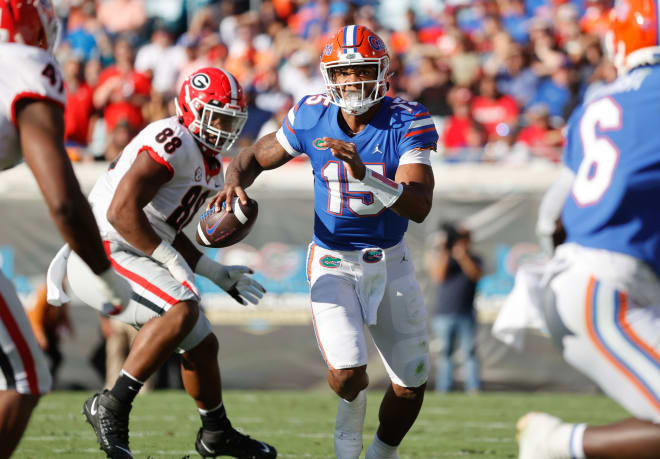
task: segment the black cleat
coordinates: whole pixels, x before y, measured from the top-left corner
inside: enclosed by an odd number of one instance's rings
[[[115,459],[129,459],[134,458],[129,447],[128,433],[129,415],[131,407],[123,405],[106,389],[103,393],[96,393],[84,402],[82,411],[91,426],[96,434],[100,447],[106,454],[108,458]]]
[[[251,438],[230,427],[228,431],[207,431],[200,427],[195,444],[196,451],[203,457],[228,456],[241,459],[272,459],[277,457],[277,452],[275,448],[265,443]]]

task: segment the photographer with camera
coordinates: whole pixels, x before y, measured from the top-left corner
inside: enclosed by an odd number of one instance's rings
[[[427,259],[427,266],[431,280],[437,284],[431,325],[434,338],[440,343],[437,350],[435,390],[439,392],[447,392],[451,389],[453,370],[452,354],[459,344],[463,357],[463,366],[465,371],[464,386],[466,392],[475,393],[479,391],[479,366],[476,354],[475,336],[477,327],[474,306],[474,300],[477,282],[482,276],[481,259],[470,251],[471,245],[471,238],[469,230],[447,223],[442,223]]]

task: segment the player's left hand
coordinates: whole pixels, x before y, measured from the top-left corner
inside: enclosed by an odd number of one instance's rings
[[[238,302],[244,306],[249,302],[256,305],[263,296],[266,291],[264,287],[258,282],[245,274],[253,274],[253,270],[246,266],[236,265],[232,266],[224,265],[218,263],[218,268],[210,279],[224,290]]]
[[[329,148],[333,156],[343,161],[351,176],[360,181],[364,179],[366,172],[366,167],[362,161],[357,151],[355,144],[336,139],[325,137],[323,137],[319,146]]]

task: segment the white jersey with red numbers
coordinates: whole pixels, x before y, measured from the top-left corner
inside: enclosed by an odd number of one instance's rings
[[[111,165],[109,169],[97,182],[91,192],[89,198],[103,239],[126,242],[108,221],[106,215],[118,185],[139,154],[147,154],[170,171],[170,179],[158,191],[152,200],[143,209],[148,219],[159,236],[163,239],[171,243],[178,232],[187,225],[209,196],[223,188],[224,182],[221,162],[216,158],[203,155],[194,138],[184,125],[180,124],[177,117],[173,116],[149,124],[125,147],[121,155]]]
[[[21,161],[22,156],[16,123],[15,107],[18,101],[24,98],[50,100],[64,107],[66,98],[62,79],[58,64],[53,56],[41,48],[15,43],[1,43],[0,48],[0,171],[14,166]]]

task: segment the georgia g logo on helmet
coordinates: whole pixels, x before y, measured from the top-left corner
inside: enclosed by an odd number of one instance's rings
[[[209,76],[204,73],[198,73],[191,78],[191,84],[194,88],[199,90],[203,90],[207,89],[210,85],[210,80]]]

